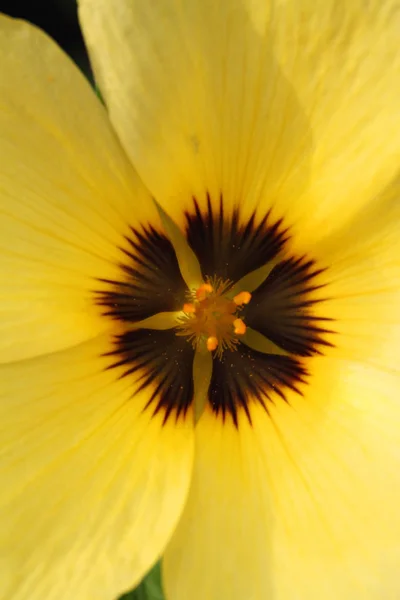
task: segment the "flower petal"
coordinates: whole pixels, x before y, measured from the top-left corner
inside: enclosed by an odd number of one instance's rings
[[[116,5],[105,0],[81,0],[81,19],[95,71],[110,112],[111,119],[127,151],[147,185],[175,219],[181,220],[180,210],[194,194],[203,209],[207,190],[216,205],[221,193],[226,207],[236,202],[244,212],[259,205],[265,212],[274,205],[277,218],[284,217],[302,240],[312,241],[335,229],[365,206],[392,178],[400,160],[400,112],[397,107],[400,84],[400,55],[398,48],[400,13],[397,0],[372,0],[366,4],[364,0],[289,0],[266,2],[260,0],[157,2],[123,0]]]
[[[232,421],[226,422],[216,418],[208,406],[196,426],[196,444],[193,476],[187,504],[164,558],[163,576],[167,600],[201,599],[214,600],[228,599],[233,600],[272,598],[272,575],[269,564],[270,540],[272,517],[269,486],[259,442],[254,436],[250,425],[244,416],[237,430]]]
[[[2,484],[0,533],[2,597],[20,600],[39,598],[110,600],[135,585],[162,553],[182,509],[189,483],[193,450],[192,419],[172,419],[163,424],[162,414],[143,409],[156,385],[153,381],[142,391],[136,389],[131,376],[123,377],[117,367],[110,369],[104,353],[111,349],[106,335],[66,351],[0,367],[1,389],[1,461]]]
[[[110,112],[110,117],[121,140],[138,172],[167,212],[183,227],[184,209],[193,207],[192,196],[196,197],[201,210],[207,210],[207,192],[218,209],[221,195],[225,209],[239,204],[246,218],[263,199],[269,207],[282,196],[295,197],[307,182],[309,157],[311,150],[311,131],[291,86],[283,75],[273,55],[270,35],[266,33],[269,24],[268,3],[259,0],[220,2],[209,0],[190,0],[185,2],[130,0],[111,3],[106,0],[80,0],[80,17],[97,79]],[[263,31],[258,31],[252,20],[255,8],[263,22]],[[277,218],[282,217],[282,211],[277,211]]]
[[[396,174],[400,163],[400,115],[398,98],[400,91],[400,55],[399,48],[400,6],[398,0],[338,0],[280,0],[274,2],[274,15],[271,29],[274,33],[274,51],[285,74],[293,86],[312,129],[314,144],[309,187],[304,195],[298,201],[308,213],[300,232],[305,240],[323,237],[328,231],[338,229],[361,211],[365,205],[384,189]]]
[[[289,391],[286,402],[278,398],[268,405],[268,412],[259,404],[251,403],[251,426],[243,411],[236,430],[231,422],[218,421],[209,408],[196,427],[196,449],[194,471],[189,497],[181,520],[167,549],[164,562],[164,580],[167,598],[173,600],[219,600],[224,597],[233,600],[271,598],[282,600],[297,598],[338,600],[397,598],[400,593],[398,566],[400,559],[400,523],[398,517],[398,499],[400,492],[400,458],[398,450],[400,419],[399,391],[400,378],[350,361],[313,358],[313,375],[302,396]]]
[[[314,300],[324,300],[314,304],[314,313],[316,317],[330,318],[329,327],[337,333],[330,339],[336,347],[324,349],[330,354],[395,372],[399,372],[398,350],[400,343],[400,207],[399,199],[400,191],[400,175],[373,201],[369,203],[360,215],[356,215],[340,230],[314,245],[313,250],[316,256],[321,257],[321,264],[327,268],[321,279],[326,279],[326,286],[312,293]]]
[[[85,78],[56,45],[43,33],[26,23],[0,17],[0,149],[1,161],[0,184],[0,301],[0,362],[17,360],[68,347],[93,337],[104,329],[104,323],[93,303],[91,295],[97,277],[115,279],[123,237],[139,220],[157,222],[158,216],[149,196],[133,171],[108,123],[106,113]]]

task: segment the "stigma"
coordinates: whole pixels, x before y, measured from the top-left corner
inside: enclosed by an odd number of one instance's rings
[[[228,294],[232,282],[218,279],[210,280],[201,285],[190,293],[190,301],[183,305],[182,314],[179,319],[179,335],[185,335],[196,349],[205,349],[210,352],[215,352],[220,357],[225,349],[234,349],[239,340],[246,332],[246,325],[239,315],[240,311],[251,299],[251,293],[243,291],[232,297]]]

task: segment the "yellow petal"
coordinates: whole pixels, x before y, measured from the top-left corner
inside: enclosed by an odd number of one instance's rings
[[[194,194],[203,208],[207,189],[215,203],[223,193],[225,208],[236,201],[244,212],[260,205],[265,210],[272,207],[294,227],[296,236],[308,242],[338,228],[386,186],[397,170],[400,158],[400,114],[397,106],[400,84],[400,54],[398,50],[399,13],[396,0],[373,0],[366,6],[364,0],[287,0],[269,3],[256,0],[221,2],[194,0],[187,2],[119,2],[117,6],[104,0],[81,0],[81,18],[96,74],[102,88],[114,126],[140,174],[166,209],[179,221],[182,204],[190,207],[190,198]]]
[[[109,110],[111,119],[126,150],[141,176],[166,211],[179,223],[183,224],[183,209],[193,209],[193,195],[204,209],[207,191],[218,208],[221,194],[225,211],[237,204],[246,215],[263,201],[263,211],[277,203],[277,215],[283,216],[279,208],[280,197],[296,198],[307,182],[309,157],[312,147],[311,132],[291,85],[284,77],[274,58],[269,27],[268,3],[259,0],[219,2],[212,0],[190,0],[185,2],[128,0],[112,3],[105,0],[80,0],[80,17],[96,75]],[[263,20],[263,30],[259,31],[251,21],[255,13]]]
[[[140,391],[131,376],[121,377],[118,369],[105,370],[108,363],[101,354],[110,350],[108,337],[100,336],[73,349],[0,367],[1,393],[1,454],[0,467],[2,483],[0,541],[1,599],[111,600],[137,583],[161,554],[180,514],[189,483],[193,449],[192,419],[171,419],[163,424],[161,414],[152,417],[152,410],[143,410],[156,384],[152,382],[147,390]]]
[[[0,181],[0,362],[16,360],[68,347],[97,335],[105,327],[91,301],[96,277],[115,278],[119,247],[123,243],[123,235],[141,219],[159,219],[153,204],[134,173],[111,129],[104,109],[80,72],[54,43],[43,33],[26,23],[0,17],[0,154],[1,158]]]
[[[384,189],[397,173],[400,162],[400,115],[398,98],[400,91],[400,62],[399,41],[400,13],[397,0],[349,0],[284,0],[274,2],[274,14],[272,27],[274,52],[286,76],[293,86],[313,132],[313,154],[310,169],[310,188],[297,200],[309,214],[300,229],[304,239],[320,238],[331,230],[336,230],[360,212],[366,204]],[[286,210],[292,210],[289,202]],[[254,14],[255,24],[259,18]]]
[[[269,487],[259,443],[255,438],[248,422],[241,422],[240,435],[232,424],[217,420],[207,407],[196,427],[196,446],[193,476],[187,504],[164,558],[163,577],[167,600],[235,600],[272,598],[270,563],[270,538],[273,521],[272,517]]]
[[[400,343],[400,237],[399,233],[400,215],[400,177],[397,177],[374,201],[369,203],[361,214],[353,217],[345,227],[317,243],[311,249],[317,257],[321,257],[321,265],[326,267],[326,272],[320,277],[326,280],[327,286],[313,292],[313,297],[326,299],[315,306],[314,311],[316,315],[333,319],[329,326],[337,333],[331,340],[337,347],[325,350],[334,356],[358,361],[385,369],[399,371],[398,351]]]
[[[286,403],[280,399],[268,404],[269,414],[258,404],[251,407],[252,426],[243,414],[237,431],[229,422],[223,424],[208,410],[199,421],[196,431],[196,456],[189,498],[181,520],[167,549],[164,562],[164,579],[168,600],[275,599],[378,600],[399,598],[400,524],[398,517],[398,500],[400,492],[400,458],[398,450],[400,420],[399,377],[349,361],[320,358],[313,360],[313,374],[303,396],[288,392]]]

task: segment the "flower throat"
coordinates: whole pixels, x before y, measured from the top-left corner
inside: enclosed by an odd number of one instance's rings
[[[239,336],[243,336],[246,331],[245,321],[238,315],[241,309],[251,301],[251,293],[243,291],[232,297],[228,294],[231,282],[214,277],[190,293],[190,301],[184,304],[182,310],[184,314],[179,319],[179,330],[178,335],[187,336],[195,348],[200,350],[206,348],[210,353],[215,351],[220,357],[225,349],[233,350],[239,341]]]

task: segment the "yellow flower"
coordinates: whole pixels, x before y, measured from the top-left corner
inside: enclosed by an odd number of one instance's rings
[[[0,598],[13,600],[110,600],[137,583],[161,555],[167,600],[395,600],[399,598],[400,530],[400,404],[399,400],[400,284],[400,7],[397,0],[81,0],[80,17],[95,71],[107,108],[107,113],[81,74],[49,38],[29,25],[3,17],[0,21],[0,251],[0,404],[1,442]]]

